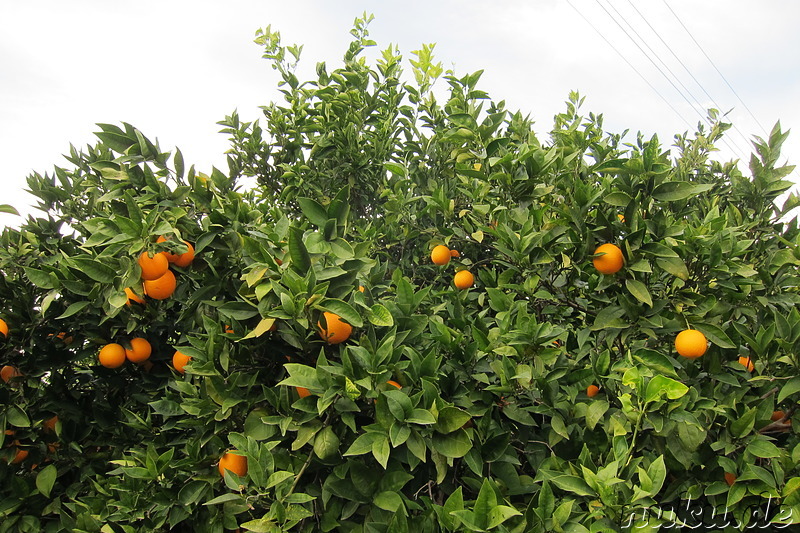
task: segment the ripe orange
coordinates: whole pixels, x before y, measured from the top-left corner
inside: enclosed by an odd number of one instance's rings
[[[782,420],[785,416],[785,415],[784,411],[780,410],[775,410],[771,416],[771,421],[777,421]]]
[[[137,337],[130,340],[131,349],[126,348],[125,351],[127,359],[134,363],[140,363],[146,361],[150,356],[152,352],[152,346],[146,339]]]
[[[128,298],[127,304],[129,307],[133,301],[140,304],[145,304],[145,300],[137,295],[131,288],[124,288],[125,292]]]
[[[320,320],[318,323],[319,336],[329,344],[338,344],[348,339],[352,332],[352,326],[342,320],[339,315],[327,311],[323,313],[326,322],[327,328],[323,328]]]
[[[169,269],[162,276],[154,280],[146,280],[144,283],[144,291],[147,296],[157,300],[162,300],[171,296],[175,291],[177,284],[175,276]]]
[[[730,486],[732,486],[735,482],[737,478],[738,477],[733,474],[728,472],[725,472],[724,477],[726,483]]]
[[[451,257],[455,258],[459,258],[460,257],[460,253],[458,250],[454,249],[453,248],[450,252]]]
[[[7,323],[2,319],[0,319],[0,333],[5,337],[9,336],[8,335],[9,329]]]
[[[180,254],[174,254],[167,252],[163,252],[169,262],[184,268],[188,266],[192,263],[195,256],[195,252],[193,247],[189,242],[184,240],[184,242],[188,248],[187,252]],[[156,242],[160,243],[168,240],[163,236],[159,236]]]
[[[617,214],[618,220],[622,223],[626,222],[625,221],[625,219],[624,215],[620,214]]]
[[[0,378],[2,381],[7,383],[10,379],[21,376],[21,374],[15,366],[9,365],[4,365],[0,371]]]
[[[184,369],[185,365],[191,361],[191,357],[186,355],[179,351],[176,351],[173,356],[172,363],[175,370],[182,374],[186,373]]]
[[[63,343],[67,345],[71,344],[74,340],[73,336],[67,336],[67,333],[62,331],[55,335],[51,334],[48,334],[48,338],[53,338],[53,337],[62,341],[63,341]]]
[[[598,257],[593,258],[593,265],[600,273],[608,275],[618,272],[622,267],[624,263],[624,259],[621,249],[613,244],[607,243],[600,246],[595,250],[594,254],[605,254]]]
[[[443,245],[439,245],[434,247],[431,253],[431,259],[434,264],[439,265],[446,265],[450,261],[451,257],[450,251],[447,246]]]
[[[14,459],[10,462],[13,464],[18,464],[25,460],[27,457],[29,453],[28,451],[17,447],[16,452]]]
[[[124,348],[120,344],[114,343],[109,343],[102,347],[98,355],[99,364],[107,368],[117,368],[123,365],[126,359],[126,353]]]
[[[43,424],[43,428],[48,431],[53,432],[55,432],[55,427],[59,419],[57,415],[56,415],[46,420]]]
[[[141,268],[141,278],[144,280],[154,280],[160,278],[169,269],[169,263],[167,259],[166,254],[162,252],[154,254],[152,257],[145,251],[140,254],[138,261],[138,263]]]
[[[397,388],[398,389],[402,389],[402,386],[398,383],[396,381],[390,380],[386,383]]]
[[[220,460],[218,467],[220,475],[224,477],[225,469],[241,477],[246,476],[248,469],[247,460],[246,456],[238,455],[234,449],[233,451],[225,452],[225,453]]]
[[[693,359],[702,356],[707,350],[707,340],[703,333],[697,330],[689,329],[680,332],[675,339],[675,348],[679,355]]]
[[[454,277],[454,283],[457,288],[461,290],[466,289],[473,286],[474,282],[474,275],[467,270],[461,270],[456,273]]]
[[[750,357],[740,356],[738,359],[739,364],[740,364],[746,368],[748,372],[753,372],[755,368],[754,364],[751,359]]]
[[[233,328],[229,325],[225,325],[224,329],[224,333],[229,334],[233,334],[234,332]]]
[[[359,285],[358,289],[360,293],[361,292],[364,293],[365,291],[365,287],[363,285]]]
[[[297,393],[300,398],[304,398],[310,396],[311,392],[306,388],[302,387],[297,386],[299,387],[295,387]]]
[[[593,384],[587,387],[586,392],[587,396],[591,398],[595,396],[599,393],[599,387]]]

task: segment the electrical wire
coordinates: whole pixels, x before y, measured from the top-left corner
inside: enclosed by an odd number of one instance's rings
[[[600,6],[609,17],[623,32],[656,69],[680,95],[693,111],[697,112],[703,121],[709,122],[707,118],[703,114],[698,112],[686,96],[649,55],[645,51],[633,37],[608,10],[599,0],[595,0],[595,3]],[[727,138],[723,136],[722,141],[734,154],[741,159],[747,159],[742,157],[742,152],[740,148],[735,148],[728,142]],[[612,9],[628,24],[624,18],[612,5]]]
[[[664,102],[689,128],[693,128],[691,124],[661,93],[612,43],[607,39],[603,33],[574,6],[570,0],[565,0],[591,28],[615,51],[628,66],[636,72],[636,73]]]

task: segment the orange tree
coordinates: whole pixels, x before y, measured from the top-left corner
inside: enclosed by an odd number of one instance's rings
[[[231,140],[227,171],[199,172],[128,124],[99,126],[97,145],[69,151],[67,167],[29,177],[28,186],[45,215],[3,231],[0,252],[0,317],[8,324],[0,364],[11,366],[0,383],[0,532],[281,531],[411,532],[460,531],[656,531],[662,526],[725,518],[744,527],[759,517],[789,523],[800,517],[800,450],[793,424],[800,387],[797,223],[784,217],[798,202],[792,194],[782,206],[775,201],[791,184],[777,161],[785,134],[777,125],[767,140],[757,139],[748,174],[708,158],[727,127],[712,111],[710,128],[676,137],[674,152],[640,135],[632,142],[602,130],[602,115],[581,115],[579,95],[573,93],[546,140],[539,140],[528,117],[510,112],[478,88],[480,72],[461,77],[443,71],[426,45],[410,61],[413,81],[403,82],[399,52],[389,46],[372,65],[362,54],[369,41],[366,17],[356,20],[352,42],[337,70],[318,64],[316,80],[300,81],[294,73],[301,47],[285,46],[269,27],[255,39],[278,74],[285,102],[266,105],[262,122],[242,122],[235,113],[220,123]],[[143,281],[139,257],[158,263],[158,280]],[[430,259],[439,244],[458,251],[447,261]],[[694,330],[681,345],[678,355],[674,338],[683,330]],[[448,91],[437,97],[432,85],[443,76]],[[256,186],[243,190],[242,177],[254,178]]]

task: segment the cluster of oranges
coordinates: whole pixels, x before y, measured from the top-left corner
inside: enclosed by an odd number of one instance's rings
[[[137,260],[141,270],[141,278],[143,282],[143,291],[146,296],[158,300],[166,299],[173,294],[177,286],[177,281],[174,274],[169,268],[170,264],[183,268],[189,267],[194,259],[195,255],[193,246],[187,241],[183,241],[188,250],[181,254],[174,254],[167,252],[159,252],[151,255],[148,251],[142,252]],[[128,297],[128,306],[132,301],[143,304],[144,300],[131,288],[126,288],[125,292]],[[163,236],[159,236],[156,242],[162,243],[168,240]]]
[[[129,348],[118,343],[110,343],[103,346],[98,355],[99,364],[107,368],[117,368],[123,365],[126,360],[139,364],[145,363],[149,358],[152,352],[152,346],[148,340],[140,337],[130,339],[128,343]]]
[[[431,252],[431,261],[435,264],[441,266],[447,265],[451,259],[460,257],[459,251],[454,249],[452,250],[444,245],[436,245]],[[474,275],[468,270],[464,269],[456,272],[453,280],[456,288],[463,290],[472,287],[474,283]]]

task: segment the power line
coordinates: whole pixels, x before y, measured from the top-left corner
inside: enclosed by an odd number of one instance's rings
[[[699,43],[694,37],[690,31],[674,11],[665,0],[662,1],[689,36],[720,76],[735,96],[766,135],[768,135],[766,128],[764,127],[741,98],[728,81]]]
[[[684,99],[691,109],[697,112],[693,105],[686,96],[664,72],[631,35],[606,8],[599,0],[594,0],[611,19],[635,45],[640,51],[679,94]],[[741,148],[734,149],[730,144],[725,137],[722,137],[722,141],[728,148],[742,159]],[[630,26],[630,25],[619,12],[615,10],[620,17]],[[703,120],[708,122],[707,118],[698,112]],[[638,37],[639,34],[634,31]]]
[[[656,29],[651,24],[647,18],[642,14],[631,0],[626,0],[630,5],[658,38],[671,54],[676,61],[681,65],[686,72],[709,99],[717,109],[722,110],[722,108],[689,69],[685,64],[677,55],[672,48],[662,37]],[[732,120],[731,124],[735,131],[738,133],[749,146],[750,140],[738,127]]]
[[[595,25],[590,21],[572,4],[570,0],[565,0],[591,28],[618,54],[628,66],[632,68],[640,77],[664,102],[689,128],[692,128],[691,123],[675,108],[637,68],[607,39],[603,33],[599,31]]]

